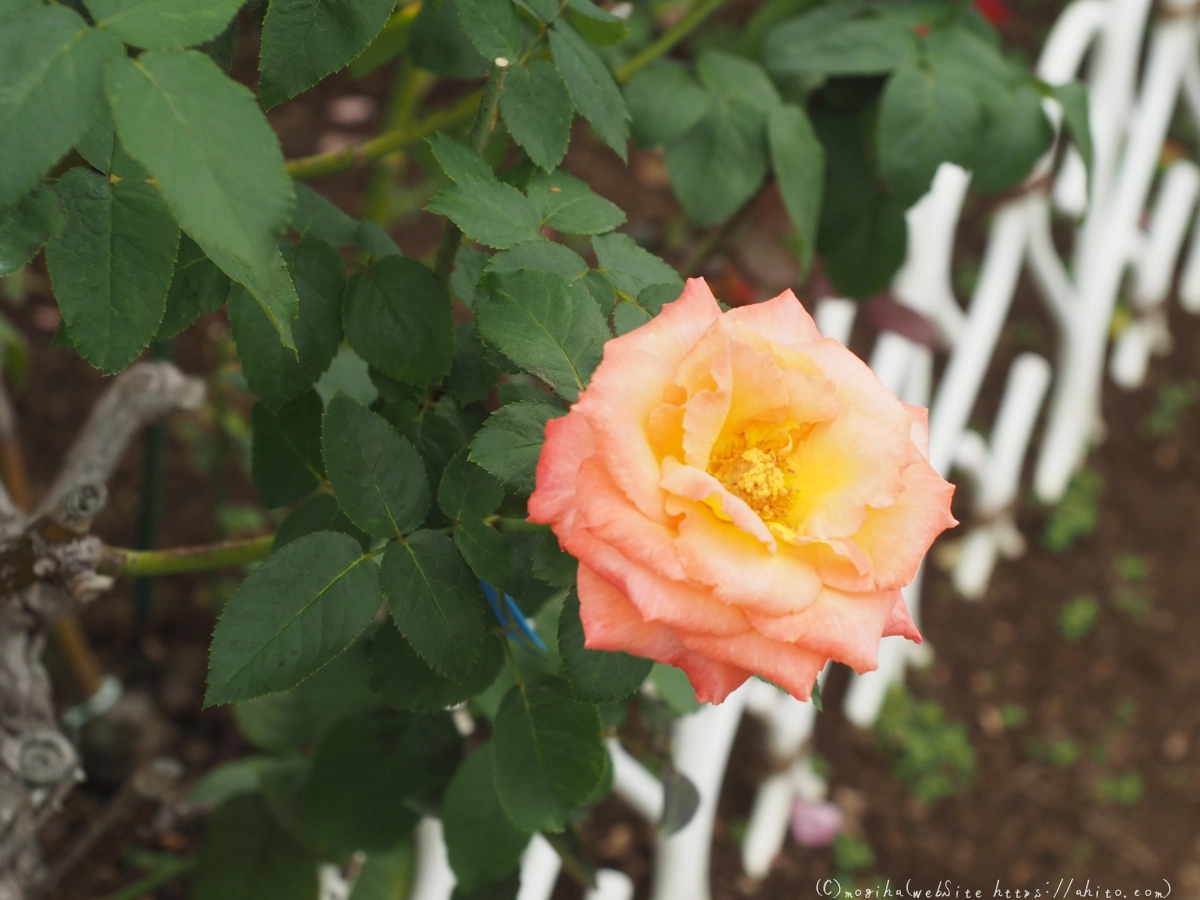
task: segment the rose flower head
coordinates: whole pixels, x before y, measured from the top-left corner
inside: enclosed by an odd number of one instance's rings
[[[551,525],[562,547],[579,560],[577,585],[587,648],[622,651],[676,666],[686,672],[700,701],[718,703],[755,673],[804,700],[828,659],[844,662],[861,673],[876,668],[879,639],[890,634],[921,640],[899,590],[913,579],[923,556],[937,535],[956,523],[949,511],[953,488],[927,463],[927,411],[901,402],[842,343],[821,337],[812,319],[790,291],[766,302],[722,313],[705,281],[691,278],[680,297],[644,326],[606,343],[603,360],[568,415],[549,422],[529,508],[530,520]]]

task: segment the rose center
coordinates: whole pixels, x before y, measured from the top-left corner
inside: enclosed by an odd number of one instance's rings
[[[708,470],[732,493],[747,503],[766,523],[783,522],[786,518],[793,490],[788,484],[789,466],[780,449],[759,445],[747,447],[745,439],[738,439],[713,453]]]

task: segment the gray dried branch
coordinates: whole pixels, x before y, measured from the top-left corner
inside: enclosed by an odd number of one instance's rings
[[[137,364],[115,379],[95,408],[68,454],[58,478],[31,519],[10,518],[4,500],[20,518],[7,495],[0,497],[0,900],[24,900],[43,873],[35,835],[82,777],[77,753],[58,723],[49,679],[41,661],[47,631],[62,614],[85,604],[112,585],[111,578],[97,573],[102,544],[86,532],[104,505],[107,493],[105,485],[126,446],[142,425],[172,410],[197,408],[204,396],[203,381],[185,376],[169,362]]]

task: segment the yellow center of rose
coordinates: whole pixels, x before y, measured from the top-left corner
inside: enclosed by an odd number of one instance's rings
[[[748,447],[745,437],[737,437],[722,444],[714,452],[708,469],[730,492],[744,501],[767,523],[782,522],[786,519],[793,492],[788,483],[791,470],[783,453],[790,448],[791,440],[787,441],[785,446],[776,446],[777,442],[768,441]]]

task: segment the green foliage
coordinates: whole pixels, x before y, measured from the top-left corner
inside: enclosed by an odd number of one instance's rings
[[[1166,385],[1158,390],[1155,406],[1146,423],[1147,430],[1153,438],[1162,439],[1175,432],[1186,413],[1200,401],[1200,383],[1193,378],[1185,381]]]
[[[914,797],[923,803],[932,804],[945,797],[957,794],[969,786],[975,774],[975,753],[963,723],[945,721],[944,709],[934,700],[916,700],[901,686],[893,686],[889,691],[875,727],[881,746],[891,761],[896,778],[908,788]]]
[[[603,780],[609,759],[601,738],[600,721],[594,705],[577,700],[564,680],[549,679],[528,685],[517,684],[506,694],[495,719],[492,742],[493,767],[496,789],[503,809],[518,828],[530,831],[561,831],[570,812],[588,799]]]
[[[1099,796],[1102,802],[1123,807],[1130,807],[1137,803],[1142,797],[1144,790],[1143,776],[1136,769],[1103,777],[1099,784],[1098,789]]]
[[[832,847],[835,867],[836,871],[852,875],[873,865],[875,861],[875,856],[869,844],[864,840],[842,832],[835,838]]]
[[[1091,630],[1099,614],[1099,607],[1095,598],[1089,595],[1078,595],[1065,604],[1061,609],[1058,620],[1060,633],[1065,640],[1072,643],[1079,641]]]
[[[1062,498],[1050,513],[1042,535],[1042,545],[1048,550],[1055,553],[1067,552],[1078,541],[1091,535],[1099,524],[1099,505],[1103,487],[1103,481],[1100,475],[1092,469],[1084,468],[1075,474]]]
[[[279,521],[271,555],[234,592],[214,629],[206,704],[232,703],[241,736],[262,754],[211,776],[198,796],[219,807],[198,865],[197,898],[315,898],[317,863],[368,852],[351,900],[393,899],[406,892],[413,862],[407,836],[418,816],[441,810],[460,898],[514,898],[518,856],[534,830],[559,830],[612,786],[601,730],[647,679],[641,710],[664,720],[699,708],[683,671],[622,654],[587,649],[575,586],[578,564],[546,529],[523,522],[547,425],[584,391],[609,339],[645,325],[684,289],[679,272],[624,228],[628,212],[586,183],[584,168],[563,169],[576,113],[624,161],[629,139],[660,154],[688,227],[725,226],[765,189],[779,191],[804,271],[818,258],[838,292],[864,299],[888,287],[906,253],[905,213],[947,159],[971,169],[977,192],[1017,187],[1052,137],[1040,101],[1058,99],[1071,140],[1090,158],[1085,90],[1077,84],[1048,88],[1010,60],[966,4],[785,1],[761,4],[738,42],[714,31],[674,43],[658,41],[656,11],[637,5],[626,19],[588,0],[442,0],[399,9],[389,0],[256,0],[243,14],[241,0],[85,0],[64,4],[0,2],[0,278],[44,257],[63,323],[60,339],[107,374],[225,307],[237,355],[235,380],[248,391],[250,473],[267,521]],[[347,66],[356,78],[394,59],[397,81],[377,140],[287,163],[265,112]],[[973,758],[961,727],[945,723],[938,707],[893,697],[879,733],[903,780],[929,803],[969,781]],[[443,246],[427,259],[405,257],[373,201],[371,221],[356,219],[299,180],[372,165],[380,187],[407,146],[429,180],[391,209],[426,207]],[[1094,527],[1098,480],[1087,472],[1049,520],[1046,545],[1064,548]],[[548,650],[531,650],[488,609],[481,580],[533,617]],[[261,33],[256,93],[228,75],[240,19]],[[1141,617],[1153,599],[1132,563],[1118,559],[1114,606]],[[491,737],[465,757],[446,708],[458,704],[493,721]],[[1165,436],[1200,392],[1191,381],[1162,397],[1149,431]],[[669,819],[681,825],[693,800],[685,781],[667,775]],[[845,837],[835,850],[840,872],[865,868],[871,861]],[[573,866],[588,867],[567,833],[558,844]],[[1021,727],[1023,708],[1001,709],[1007,727]],[[677,253],[678,222],[665,241]]]
[[[1002,722],[1006,728],[1013,729],[1024,727],[1028,720],[1028,713],[1025,707],[1020,704],[1014,703],[1009,703],[1001,706],[999,710]]]
[[[1117,556],[1113,562],[1113,570],[1117,577],[1128,582],[1143,582],[1149,578],[1150,570],[1150,562],[1148,558],[1142,555],[1125,553]]]

